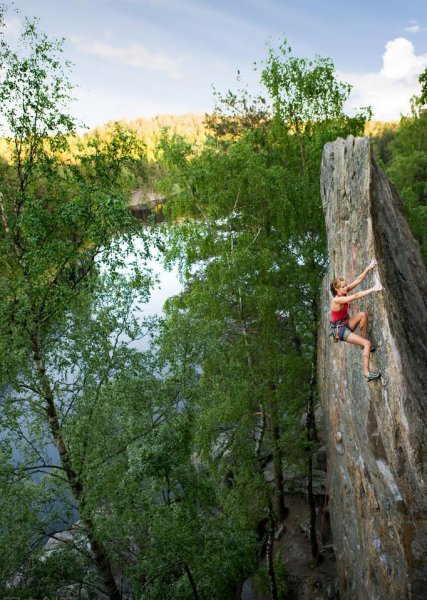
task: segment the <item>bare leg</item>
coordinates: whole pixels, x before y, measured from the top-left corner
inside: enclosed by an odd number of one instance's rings
[[[365,338],[359,335],[354,333],[350,333],[346,341],[349,343],[356,345],[363,346],[363,368],[365,376],[369,376],[369,368],[370,356],[371,342]]]
[[[368,325],[368,315],[366,311],[363,311],[358,313],[353,317],[349,320],[348,327],[354,331],[359,325],[361,328],[361,334],[360,332],[361,337],[366,338],[367,331]]]

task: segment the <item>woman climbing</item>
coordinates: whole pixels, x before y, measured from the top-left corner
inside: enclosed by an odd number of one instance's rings
[[[374,292],[380,291],[383,289],[380,283],[375,284],[372,288],[348,296],[347,294],[364,280],[368,273],[377,266],[377,259],[372,259],[368,267],[352,282],[347,284],[344,278],[337,278],[333,280],[330,287],[333,298],[331,306],[330,335],[336,342],[343,341],[363,347],[363,365],[364,375],[368,383],[378,378],[382,375],[378,372],[369,371],[370,353],[375,351],[375,347],[372,344],[366,337],[368,325],[368,316],[366,311],[359,312],[353,317],[349,319],[349,306],[352,301],[365,297]],[[354,333],[354,329],[361,326],[361,335]]]

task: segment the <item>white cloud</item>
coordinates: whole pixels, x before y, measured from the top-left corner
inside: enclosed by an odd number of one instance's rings
[[[76,46],[78,50],[84,53],[94,55],[112,62],[116,64],[121,64],[144,70],[162,72],[172,79],[180,79],[183,60],[179,58],[173,58],[163,53],[152,52],[142,45],[138,43],[133,43],[125,47],[115,46],[103,41],[85,41],[75,37],[71,40]]]
[[[421,29],[419,25],[417,24],[412,24],[405,27],[405,31],[412,33],[418,33]]]
[[[381,75],[392,80],[405,80],[412,81],[417,78],[420,73],[427,64],[427,54],[417,56],[412,42],[404,38],[400,37],[388,42],[387,41],[385,53],[383,55],[383,66],[381,70]]]
[[[340,73],[341,77],[353,85],[352,95],[347,106],[350,110],[369,105],[373,108],[375,119],[384,120],[398,120],[401,114],[407,114],[409,110],[409,102],[412,95],[419,93],[418,75],[427,67],[427,54],[416,55],[413,43],[404,38],[400,37],[387,42],[383,56],[383,63],[380,71],[372,73],[361,73],[349,72]]]

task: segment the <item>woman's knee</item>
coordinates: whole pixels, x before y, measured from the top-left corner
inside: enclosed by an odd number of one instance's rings
[[[368,313],[366,311],[362,311],[360,314],[361,319],[362,321],[366,321],[368,318]]]

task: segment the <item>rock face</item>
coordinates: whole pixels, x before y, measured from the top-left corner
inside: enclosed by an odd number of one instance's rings
[[[427,504],[426,485],[427,439],[427,275],[418,247],[409,230],[403,215],[401,201],[393,185],[382,173],[372,159],[369,139],[349,137],[345,141],[340,139],[325,146],[322,163],[321,189],[327,229],[330,270],[324,281],[322,296],[322,320],[318,352],[319,391],[328,435],[329,504],[342,600],[398,600],[427,598]],[[362,272],[372,257],[378,258],[378,268],[370,273],[356,291],[367,289],[379,279],[385,290],[362,299],[350,311],[367,310],[370,317],[368,335],[378,349],[371,359],[371,366],[382,371],[382,379],[368,384],[363,377],[361,348],[347,343],[334,344],[327,330],[331,299],[329,285],[333,277],[345,277],[348,281]]]
[[[166,198],[160,194],[153,192],[144,192],[140,189],[136,189],[133,193],[129,203],[129,208],[133,215],[144,222],[146,222],[151,215],[155,217],[155,222],[160,223],[163,219],[162,206],[166,200]]]

